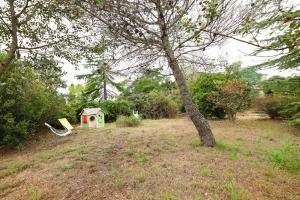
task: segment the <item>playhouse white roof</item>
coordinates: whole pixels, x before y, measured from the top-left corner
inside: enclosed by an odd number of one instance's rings
[[[99,108],[87,108],[83,110],[80,115],[84,114],[89,115],[96,115],[100,113],[101,112],[103,111]]]

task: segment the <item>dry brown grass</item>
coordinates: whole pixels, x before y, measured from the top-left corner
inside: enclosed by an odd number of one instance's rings
[[[278,121],[245,119],[241,119],[235,122],[223,121],[210,121],[214,133],[219,143],[219,148],[204,148],[197,144],[198,139],[195,128],[187,117],[178,119],[166,120],[144,121],[141,127],[133,128],[115,128],[115,124],[109,124],[105,129],[84,131],[79,129],[79,134],[75,134],[69,137],[59,138],[49,135],[37,142],[30,144],[23,152],[2,152],[0,164],[0,199],[100,199],[173,200],[177,199],[188,200],[213,199],[280,199],[293,200],[300,199],[300,178],[299,174],[290,173],[273,167],[267,157],[267,152],[274,147],[280,147],[287,139],[299,148],[300,143],[299,132]]]

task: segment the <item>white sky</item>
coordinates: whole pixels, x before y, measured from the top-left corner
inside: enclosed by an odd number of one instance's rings
[[[229,64],[237,61],[242,61],[243,68],[255,64],[261,63],[264,59],[258,57],[248,56],[255,48],[252,46],[247,44],[232,40],[228,40],[222,47],[216,47],[209,49],[205,52],[211,57],[217,57],[221,56],[228,60]],[[76,75],[83,74],[88,72],[88,70],[82,67],[78,67],[77,71],[75,66],[67,62],[62,63],[63,71],[68,73],[63,77],[68,86],[72,84],[84,83],[76,79]],[[265,74],[269,77],[276,75],[285,76],[289,76],[297,74],[299,75],[300,71],[292,70],[285,70],[281,71],[274,69],[269,69],[267,70],[262,70],[261,73]],[[0,0],[0,6],[4,4],[4,0]],[[296,0],[292,3],[295,3],[300,0]],[[66,92],[66,90],[62,90],[62,92]]]
[[[229,64],[238,61],[242,61],[242,66],[245,67],[260,63],[265,60],[265,58],[250,56],[248,54],[252,53],[256,48],[250,45],[229,39],[222,47],[214,47],[210,49],[207,49],[206,53],[211,57],[216,57],[216,58],[221,56],[228,60]],[[83,74],[89,71],[80,66],[78,70],[75,70],[75,66],[67,62],[63,64],[63,70],[67,72],[67,73],[64,77],[68,85],[74,84],[83,83],[83,82],[76,79],[76,75]],[[269,77],[276,75],[285,76],[289,76],[297,74],[300,74],[300,71],[290,70],[284,70],[268,69],[266,70],[261,70],[261,73],[265,74]]]

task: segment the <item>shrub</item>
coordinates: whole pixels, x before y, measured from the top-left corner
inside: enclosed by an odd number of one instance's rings
[[[290,102],[291,101],[287,98],[271,97],[272,98],[267,98],[263,100],[263,103],[262,110],[268,114],[271,119],[281,119],[286,118],[281,113],[284,109]]]
[[[65,105],[65,101],[64,98],[42,81],[32,69],[19,63],[15,63],[11,68],[2,75],[0,79],[0,124],[0,146],[15,147],[22,147],[27,138],[34,132],[43,128],[45,122],[51,123],[56,122],[58,118],[62,117]]]
[[[193,100],[193,101],[201,112],[203,113],[205,117],[211,117],[224,118],[226,114],[223,109],[223,108],[219,106],[215,103],[209,100],[209,96],[211,92],[217,92],[218,90],[218,86],[222,84],[226,81],[226,76],[222,74],[201,74],[197,80],[196,81],[196,82],[191,84],[190,89]]]
[[[118,118],[116,122],[116,126],[119,127],[135,127],[140,125],[140,120],[139,120],[133,116],[122,116],[118,117]]]
[[[172,118],[176,117],[177,111],[177,106],[175,102],[169,97],[159,92],[151,92],[148,96],[145,109],[143,115],[147,118],[155,119],[166,118]]]
[[[268,94],[269,97],[264,100],[263,109],[272,119],[286,119],[290,125],[295,126],[300,126],[300,91],[299,86],[300,80],[300,76],[295,76],[286,78],[275,76],[263,82],[262,84],[265,94]]]
[[[281,148],[270,151],[269,156],[269,157],[271,161],[274,165],[279,167],[283,169],[287,169],[288,171],[297,172],[300,170],[300,154],[298,150],[291,144],[288,143],[281,147]]]
[[[103,111],[105,114],[105,121],[110,122],[115,121],[119,115],[123,115],[128,116],[132,114],[132,103],[128,102],[130,101],[122,100],[118,100],[114,101],[110,100],[105,100],[107,101],[102,101],[99,105],[99,106]]]
[[[209,100],[219,106],[225,111],[228,116],[229,120],[234,120],[237,112],[243,111],[249,107],[250,105],[250,94],[246,87],[246,86],[247,85],[240,81],[236,80],[228,80],[227,82],[220,86],[219,85],[218,91],[214,92],[212,92],[209,96]]]

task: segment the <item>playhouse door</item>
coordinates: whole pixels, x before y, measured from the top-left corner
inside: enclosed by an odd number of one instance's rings
[[[89,127],[92,128],[96,128],[96,117],[94,116],[90,116],[90,120]]]

